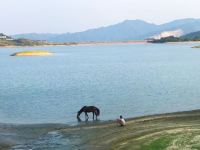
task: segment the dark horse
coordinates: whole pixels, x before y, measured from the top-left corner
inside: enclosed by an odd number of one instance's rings
[[[81,108],[79,112],[78,110],[77,117],[77,119],[80,120],[80,116],[83,111],[85,114],[85,119],[88,120],[89,118],[88,114],[86,114],[92,112],[93,114],[93,121],[94,119],[94,114],[96,116],[96,120],[97,120],[97,116],[101,115],[100,114],[100,111],[97,107],[93,106],[85,106]]]

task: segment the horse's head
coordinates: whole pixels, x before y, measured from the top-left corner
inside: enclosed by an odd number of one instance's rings
[[[96,116],[99,116],[100,115],[100,111],[97,107],[95,111]]]
[[[85,106],[81,108],[77,113],[77,118],[80,118],[81,113],[84,112],[84,111],[87,106]]]

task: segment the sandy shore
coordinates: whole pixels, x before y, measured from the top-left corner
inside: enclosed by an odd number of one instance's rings
[[[16,149],[38,149],[38,148],[46,150],[56,149],[61,150],[69,149],[74,150],[118,150],[116,149],[125,150],[154,150],[165,149],[169,150],[192,149],[200,149],[200,110],[196,110],[194,111],[182,112],[176,113],[157,115],[128,119],[127,120],[127,125],[124,127],[120,127],[116,125],[115,121],[99,122],[91,122],[87,123],[83,122],[79,125],[75,126],[69,126],[61,124],[52,124],[30,125],[18,125],[0,124],[0,149],[2,150],[11,148]]]
[[[86,42],[78,43],[74,46],[89,46],[104,45],[119,45],[134,44],[147,44],[148,42],[144,40],[139,40],[137,41],[128,41],[114,42]]]
[[[129,41],[113,42],[85,42],[66,44],[53,44],[43,45],[27,46],[0,46],[0,48],[16,48],[31,47],[45,47],[60,46],[96,46],[100,45],[98,46],[105,45],[121,45],[126,44],[124,45],[129,44],[147,44],[148,42],[144,40],[139,40],[137,41]]]
[[[112,45],[120,45],[135,44],[176,44],[174,45],[179,44],[200,44],[200,41],[193,41],[179,42],[175,42],[159,43],[149,43],[148,41],[144,40],[139,40],[137,41],[129,41],[113,42],[83,42],[79,43],[65,44],[56,44],[40,45],[36,46],[38,45],[32,46],[0,46],[0,48],[16,48],[31,47],[45,47],[60,46],[97,46]]]

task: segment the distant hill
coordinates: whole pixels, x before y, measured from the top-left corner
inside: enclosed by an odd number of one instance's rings
[[[190,40],[195,40],[193,41],[198,40],[200,41],[200,31],[196,32],[195,32],[187,34],[181,37],[182,38]]]
[[[35,40],[45,40],[51,42],[106,42],[119,41],[140,40],[146,39],[162,32],[167,31],[171,31],[180,30],[185,34],[192,33],[190,32],[200,31],[200,19],[180,19],[182,20],[177,20],[167,23],[159,25],[154,24],[150,23],[140,20],[127,20],[117,24],[109,26],[93,29],[88,30],[81,32],[72,33],[56,34],[35,34],[37,33],[23,34],[14,35],[11,37],[18,38],[23,38]]]
[[[33,33],[29,33],[27,34],[23,34],[11,35],[13,38],[18,39],[22,39],[20,38],[27,39],[35,40],[48,41],[53,41],[51,40],[55,38],[55,39],[61,34],[53,34],[49,33],[41,34]]]
[[[152,31],[156,26],[156,25],[144,22],[144,21],[139,20],[135,20],[131,21],[132,20],[127,20],[121,23],[105,27],[98,28],[96,29],[92,29],[82,32],[73,33],[57,34],[34,34],[36,33],[27,34],[15,35],[12,37],[17,38],[26,38],[36,40],[45,40],[55,42],[89,42],[93,41],[96,42],[115,41],[126,41],[132,39],[132,40],[143,39],[145,38],[149,31]]]

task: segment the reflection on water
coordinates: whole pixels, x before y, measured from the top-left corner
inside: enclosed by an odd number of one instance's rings
[[[50,150],[58,149],[62,150],[66,149],[67,146],[68,148],[70,141],[67,139],[63,139],[62,133],[61,135],[60,133],[56,131],[53,131],[48,133],[47,134],[42,136],[38,139],[31,141],[28,143],[20,145],[17,145],[11,148],[11,150],[33,150],[37,149]]]
[[[71,130],[74,128],[63,124],[47,124],[27,125],[20,125],[4,124],[0,124],[0,149],[7,147],[7,149],[14,150],[40,150],[38,149],[47,150],[54,150],[56,149],[63,150],[67,149],[72,150],[76,149],[81,146],[80,145],[80,139],[78,135],[76,134],[71,134],[67,132]]]

